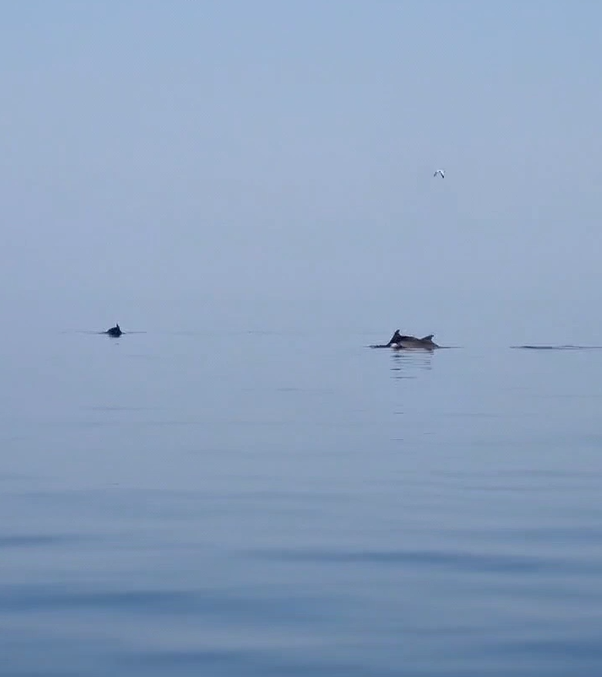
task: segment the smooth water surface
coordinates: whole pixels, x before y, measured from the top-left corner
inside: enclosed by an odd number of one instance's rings
[[[345,333],[332,342],[308,324],[305,332],[279,331],[275,325],[254,331],[152,330],[115,339],[76,331],[16,337],[8,341],[2,366],[0,504],[0,675],[14,677],[186,676],[221,677],[591,677],[602,672],[602,506],[600,501],[602,430],[602,351],[542,351],[466,346],[429,354],[367,349],[392,333]]]

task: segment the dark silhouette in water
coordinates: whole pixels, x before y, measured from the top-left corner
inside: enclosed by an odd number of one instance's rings
[[[391,348],[396,350],[407,349],[412,349],[433,350],[440,347],[433,340],[434,334],[429,335],[422,338],[406,335],[401,335],[399,330],[396,330],[390,340],[387,344],[373,345],[369,347],[376,348]]]
[[[103,332],[112,337],[118,337],[122,335],[123,333],[119,326],[119,324],[117,324],[113,327],[112,327],[105,332]]]
[[[602,346],[590,346],[580,345],[564,344],[562,345],[529,345],[511,346],[512,349],[535,350],[545,350],[543,351],[553,350],[557,351],[562,350],[598,350],[602,349]]]

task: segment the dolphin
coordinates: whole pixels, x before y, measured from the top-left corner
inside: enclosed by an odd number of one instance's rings
[[[118,322],[114,327],[112,327],[106,331],[104,333],[112,337],[120,337],[123,333],[121,329],[120,328]]]
[[[394,349],[412,349],[433,350],[441,347],[433,341],[434,333],[421,338],[417,338],[412,336],[401,336],[401,340],[396,341],[391,347]]]
[[[388,343],[379,345],[372,345],[371,348],[391,348],[396,350],[407,349],[412,349],[433,350],[440,347],[433,341],[434,333],[421,338],[408,335],[402,335],[399,330],[396,330]]]

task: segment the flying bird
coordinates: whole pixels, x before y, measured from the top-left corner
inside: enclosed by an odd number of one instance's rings
[[[439,169],[437,170],[436,170],[433,176],[436,177],[440,174],[441,178],[445,178],[445,174],[444,170],[440,169]]]

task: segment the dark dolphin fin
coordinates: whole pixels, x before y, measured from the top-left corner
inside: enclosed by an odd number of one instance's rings
[[[104,332],[108,335],[112,337],[118,337],[122,335],[123,333],[121,329],[117,323],[114,327],[112,327]]]
[[[431,349],[439,348],[442,346],[440,346],[433,341],[434,334],[431,334],[420,339],[419,342],[421,344],[426,348]]]
[[[397,329],[386,346],[386,347],[390,347],[394,344],[398,343],[402,340],[402,336],[400,334],[399,330]]]
[[[389,348],[394,346],[398,344],[402,340],[402,336],[400,334],[399,330],[396,330],[390,340],[387,344],[373,344],[368,347],[373,348]]]

